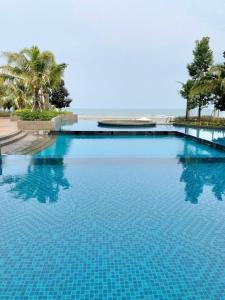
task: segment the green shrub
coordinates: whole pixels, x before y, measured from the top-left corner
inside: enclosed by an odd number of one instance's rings
[[[60,112],[54,110],[38,111],[32,111],[28,109],[25,109],[21,110],[17,110],[15,113],[16,115],[20,117],[21,120],[33,121],[37,120],[44,121],[48,121],[52,119],[61,113],[58,113]]]
[[[196,117],[191,117],[187,120],[186,121],[185,117],[176,117],[174,121],[175,124],[194,125],[199,126],[197,125],[206,126],[225,126],[225,118],[214,118],[210,116],[202,116],[200,120]]]

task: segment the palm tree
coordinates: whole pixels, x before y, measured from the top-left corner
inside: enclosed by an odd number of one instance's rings
[[[12,84],[3,80],[4,79],[0,77],[0,107],[2,107],[5,111],[5,109],[9,109],[13,107],[16,109],[21,109],[28,105],[27,98],[27,91],[22,82],[17,81],[17,85]]]
[[[190,93],[191,97],[193,97],[204,94],[209,96],[211,97],[211,101],[214,105],[214,117],[217,109],[217,111],[224,111],[225,109],[225,63],[221,64],[211,67],[209,70],[201,79],[196,81]],[[223,57],[225,58],[225,53],[224,51]]]
[[[30,48],[26,48],[22,50],[18,53],[4,52],[3,54],[7,60],[7,65],[1,66],[0,69],[0,76],[9,84],[12,91],[17,91],[17,97],[19,92],[22,92],[26,99],[28,103],[31,102],[32,110],[37,110],[48,109],[49,105],[48,96],[51,91],[59,86],[65,69],[67,64],[57,64],[55,60],[54,56],[51,52],[47,51],[42,52],[35,46]]]
[[[214,106],[214,117],[217,110],[218,111],[224,111],[225,109],[225,65],[219,65],[212,67],[209,71],[204,77],[199,80],[196,81],[192,89],[191,88],[190,96],[193,97],[204,95],[207,95],[211,100]]]
[[[1,77],[0,79],[0,108],[4,110],[9,108],[10,104],[10,102],[8,98],[7,90],[7,86],[5,84],[3,79]]]
[[[2,78],[0,78],[0,102],[5,95],[6,90],[5,87],[4,82]]]

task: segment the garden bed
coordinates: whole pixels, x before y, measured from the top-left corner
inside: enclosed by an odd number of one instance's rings
[[[215,118],[207,116],[203,116],[200,120],[198,118],[194,117],[192,117],[187,120],[183,117],[176,117],[173,123],[174,126],[179,126],[190,127],[201,128],[220,129],[225,129],[225,118]]]
[[[50,131],[58,129],[62,123],[62,122],[69,121],[76,122],[77,120],[77,115],[70,113],[58,113],[58,115],[50,119],[46,117],[46,120],[38,119],[32,119],[29,115],[28,119],[29,120],[23,118],[22,120],[21,116],[17,116],[15,117],[19,117],[19,120],[17,121],[18,129],[26,131]]]

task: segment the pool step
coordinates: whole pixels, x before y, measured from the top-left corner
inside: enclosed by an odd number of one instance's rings
[[[6,136],[4,136],[0,137],[0,148],[11,144],[16,142],[24,138],[25,136],[26,138],[27,132],[24,132],[20,130],[19,130],[15,132],[13,132],[13,133]]]
[[[0,142],[6,140],[15,136],[21,133],[22,131],[21,130],[17,130],[7,135],[1,136],[0,137]]]
[[[38,139],[32,143],[33,144],[25,148],[21,151],[21,154],[25,154],[23,155],[30,154],[34,154],[53,144],[55,140],[55,138],[53,137],[47,136],[41,139]]]

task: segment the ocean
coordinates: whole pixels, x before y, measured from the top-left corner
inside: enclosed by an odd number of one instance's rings
[[[81,117],[83,117],[92,118],[101,116],[102,117],[133,117],[138,118],[142,117],[159,116],[184,116],[185,114],[185,109],[98,109],[74,108],[69,109]],[[212,113],[212,109],[203,109],[202,114],[203,115],[211,115]],[[196,115],[197,111],[192,110],[191,115]]]
[[[87,109],[75,108],[71,108],[70,110],[82,117],[91,117],[100,116],[105,117],[109,116],[116,117],[141,117],[158,116],[162,115],[171,116],[182,116],[186,113],[184,109]]]

